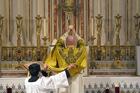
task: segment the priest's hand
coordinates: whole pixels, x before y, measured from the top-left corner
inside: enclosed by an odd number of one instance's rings
[[[78,66],[74,63],[70,64],[67,68],[67,70],[74,68],[76,68]]]
[[[48,69],[48,65],[46,64],[44,64],[44,70],[47,71]]]

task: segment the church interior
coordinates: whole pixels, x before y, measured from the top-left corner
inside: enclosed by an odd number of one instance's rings
[[[74,25],[75,33],[85,41],[85,43],[87,54],[87,66],[80,74],[79,82],[75,83],[79,86],[76,93],[140,93],[140,28],[140,0],[0,0],[0,93],[25,93],[24,80],[27,75],[28,71],[23,67],[18,65],[29,63],[32,62],[37,62],[43,65],[46,58],[54,47],[57,41],[64,33],[68,31],[70,25]],[[60,93],[54,90],[50,90],[50,93]],[[9,88],[13,92],[7,92]]]

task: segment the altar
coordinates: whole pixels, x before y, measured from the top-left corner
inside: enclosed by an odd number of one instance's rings
[[[82,52],[85,53],[87,60],[85,60],[86,65],[84,64],[85,69],[78,72],[81,76],[75,83],[78,87],[73,90],[79,90],[79,93],[107,93],[110,91],[109,93],[140,93],[140,28],[140,0],[1,0],[0,7],[0,93],[6,93],[7,88],[12,89],[13,93],[25,93],[24,81],[28,73],[23,64],[34,62],[44,65],[46,59],[51,52],[53,48],[56,48],[56,43],[60,38],[64,41],[58,43],[60,51],[56,52],[53,51],[54,55],[55,53],[57,58],[60,53],[62,58],[59,63],[61,63],[63,58],[63,64],[72,62],[73,63],[79,60],[80,55],[75,56],[73,53],[82,49],[78,48],[82,45],[88,48],[85,48],[86,52]],[[67,51],[66,36],[70,34],[66,34],[69,30],[69,25],[73,25],[73,32],[77,38],[74,38],[74,40],[78,40],[78,38],[85,41],[83,45],[81,42],[75,44],[76,51],[72,49],[74,48],[68,49],[72,52]],[[59,93],[59,89],[57,90],[50,90],[50,93]],[[55,64],[56,68],[60,64]],[[56,63],[60,60],[55,60]],[[79,63],[82,61],[80,59]],[[77,67],[80,65],[76,65]]]
[[[122,77],[124,76],[120,77],[117,77],[113,76],[115,77],[109,76],[111,77],[105,76],[107,77],[95,76],[84,76],[86,77],[82,77],[80,81],[81,81],[80,85],[81,83],[79,90],[80,88],[80,93],[102,93],[107,89],[108,89],[112,92],[109,93],[115,93],[115,84],[117,83],[119,84],[120,92],[121,93],[139,93],[140,91],[140,77]],[[6,89],[10,87],[11,89],[12,87],[12,92],[15,93],[26,93],[25,90],[24,83],[24,79],[26,78],[22,77],[24,78],[0,78],[0,93],[6,93]],[[59,93],[58,89],[57,91],[53,90],[52,90],[51,89],[49,93]],[[76,88],[75,90],[77,90]]]

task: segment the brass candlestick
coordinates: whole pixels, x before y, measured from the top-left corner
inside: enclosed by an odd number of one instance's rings
[[[20,64],[21,59],[22,61],[22,57],[21,44],[21,35],[22,29],[23,19],[21,15],[19,15],[16,17],[17,31],[17,48],[16,52],[18,64]]]
[[[21,15],[18,15],[16,18],[17,30],[17,46],[20,47],[21,45],[21,33],[22,29],[23,17],[22,19]]]
[[[120,35],[121,23],[121,17],[118,13],[116,17],[115,15],[115,29],[116,41],[116,45],[119,46],[120,46]]]
[[[101,46],[101,38],[102,32],[101,34],[102,26],[102,21],[103,15],[102,17],[99,13],[96,17],[96,21],[97,31],[97,46]]]
[[[40,40],[40,36],[42,24],[42,19],[39,14],[38,16],[37,14],[36,21],[36,29],[37,41],[37,48],[40,48],[40,43],[41,45]]]
[[[139,45],[139,36],[140,24],[140,15],[138,13],[134,16],[135,20],[135,32],[136,30],[135,37],[135,41],[136,45]]]
[[[4,17],[0,15],[0,47],[2,44],[2,36],[1,38],[2,34],[3,26],[3,21]]]

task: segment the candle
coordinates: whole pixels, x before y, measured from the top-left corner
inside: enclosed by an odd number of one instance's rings
[[[120,93],[120,88],[119,87],[115,87],[115,93]]]
[[[120,93],[120,89],[118,84],[119,83],[115,84],[115,93]]]
[[[46,19],[44,17],[44,30],[43,28],[44,32],[44,37],[47,36],[46,29]]]

